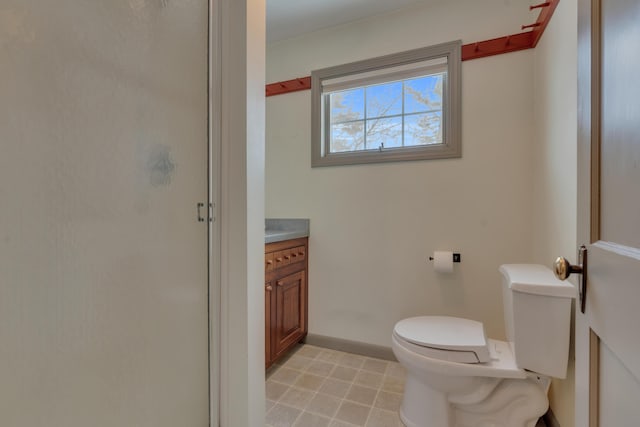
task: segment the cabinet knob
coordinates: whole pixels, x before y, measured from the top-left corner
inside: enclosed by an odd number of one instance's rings
[[[265,288],[265,290],[270,292],[271,290],[272,292],[273,288],[271,285],[267,285]]]
[[[288,259],[289,261],[290,257],[289,255],[285,255],[284,257],[287,261]]]
[[[276,262],[281,262],[284,260],[281,258],[276,258]]]
[[[301,251],[302,252],[297,253],[299,254],[297,255],[304,256],[305,253]]]
[[[276,283],[276,285],[280,287],[284,285],[284,282],[280,280],[279,279]]]
[[[291,257],[293,258],[297,257],[298,254],[294,253],[291,253]]]
[[[273,261],[270,259],[266,261],[266,264],[269,265],[273,264]]]

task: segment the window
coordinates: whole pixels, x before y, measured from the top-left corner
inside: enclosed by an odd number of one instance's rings
[[[461,42],[457,41],[324,69],[312,71],[312,167],[395,161],[461,157],[460,133],[461,116],[460,87],[460,56]]]

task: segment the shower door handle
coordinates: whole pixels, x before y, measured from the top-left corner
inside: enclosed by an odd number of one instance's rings
[[[198,222],[204,222],[205,220],[205,219],[202,215],[201,209],[205,206],[205,204],[200,202],[198,203],[197,204],[197,218]]]
[[[208,220],[209,222],[213,222],[213,204],[211,203],[208,204],[208,209],[205,217],[204,215],[203,217],[201,209],[205,207],[205,203],[200,202],[198,203],[197,204],[197,218],[198,222],[204,222]]]

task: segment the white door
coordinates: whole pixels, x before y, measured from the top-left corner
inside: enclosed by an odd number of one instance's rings
[[[146,427],[209,426],[208,355],[207,222],[197,222],[196,203],[207,200],[207,44],[208,8],[206,0],[1,0],[0,5],[0,426],[5,427]]]
[[[579,201],[579,236],[588,246],[588,261],[586,301],[584,314],[577,306],[576,315],[576,427],[636,427],[640,425],[640,87],[638,80],[640,66],[640,0],[579,0]]]

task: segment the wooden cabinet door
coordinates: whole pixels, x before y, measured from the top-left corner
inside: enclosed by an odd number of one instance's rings
[[[268,368],[272,363],[272,335],[273,337],[272,329],[275,324],[272,318],[274,313],[272,309],[273,303],[273,288],[272,281],[267,281],[265,284],[265,367]]]
[[[291,345],[300,340],[306,331],[306,278],[305,271],[299,271],[282,278],[276,281],[275,292],[275,312],[276,324],[272,331],[275,335],[273,342],[274,348],[273,356],[275,358],[288,349]]]

